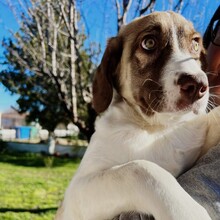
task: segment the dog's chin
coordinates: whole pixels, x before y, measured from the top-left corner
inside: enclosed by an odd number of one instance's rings
[[[163,104],[160,109],[156,109],[150,108],[151,112],[149,112],[149,108],[145,107],[139,105],[136,109],[140,109],[138,111],[142,117],[148,124],[153,125],[160,125],[169,126],[178,122],[183,122],[188,121],[197,116],[195,115],[205,114],[208,102],[208,95],[207,95],[202,98],[192,103],[188,102],[181,102],[178,100],[172,104],[170,100],[166,100]]]
[[[169,108],[165,108],[164,107],[163,112],[169,113],[182,113],[182,114],[191,112],[197,115],[200,114],[204,114],[206,111],[207,106],[208,102],[208,100],[206,99],[202,100],[198,100],[192,103],[182,102],[180,100],[176,102],[177,103],[172,106],[167,107]]]
[[[196,115],[203,114],[206,112],[207,104],[207,103],[208,102],[200,100],[190,104],[180,104],[182,105],[178,104],[180,103],[176,104],[162,107],[158,112],[158,109],[149,109],[152,111],[147,111],[145,107],[139,106],[140,110],[140,112],[147,117],[153,117],[158,114],[171,115],[182,115],[190,113],[190,112]]]
[[[208,95],[204,96],[203,98],[196,101],[191,104],[190,104],[184,106],[184,104],[181,109],[180,107],[180,110],[191,111],[195,114],[204,114],[206,111],[208,103]],[[179,107],[178,104],[177,106]]]

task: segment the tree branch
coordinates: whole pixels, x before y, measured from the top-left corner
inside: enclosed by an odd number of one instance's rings
[[[180,13],[183,6],[184,1],[183,0],[179,0],[174,8],[174,12],[175,11],[178,13]]]
[[[156,0],[150,0],[149,4],[144,8],[143,7],[140,11],[140,15],[143,15],[149,8],[151,13],[152,12],[154,11],[154,7]]]

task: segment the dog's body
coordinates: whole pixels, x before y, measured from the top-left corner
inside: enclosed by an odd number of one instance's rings
[[[220,110],[217,108],[208,114],[204,114],[209,97],[207,77],[201,69],[201,61],[203,57],[203,49],[200,36],[193,28],[191,24],[179,15],[171,12],[164,12],[152,14],[136,20],[122,29],[118,37],[111,39],[108,45],[101,64],[97,72],[94,83],[94,107],[99,112],[104,112],[96,123],[96,131],[93,136],[79,168],[66,192],[62,206],[58,212],[56,220],[101,220],[110,219],[123,212],[135,211],[153,215],[156,220],[196,220],[211,219],[204,208],[191,198],[181,187],[174,178],[193,165],[200,155],[205,153],[208,149],[219,141],[218,132],[220,128],[217,121],[220,120]]]

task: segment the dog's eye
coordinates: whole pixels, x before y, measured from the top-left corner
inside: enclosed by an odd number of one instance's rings
[[[192,41],[192,48],[194,52],[198,52],[199,50],[199,44],[198,40],[194,39]]]
[[[152,38],[146,38],[142,41],[141,46],[146,50],[151,50],[155,49],[156,45],[156,40],[155,39],[151,37]]]

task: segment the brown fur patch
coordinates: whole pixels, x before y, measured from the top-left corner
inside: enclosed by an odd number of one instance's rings
[[[129,103],[129,99],[135,101],[137,105],[139,105],[144,113],[151,116],[155,111],[161,111],[164,105],[163,98],[164,97],[162,84],[160,81],[163,70],[174,49],[173,36],[174,29],[177,34],[178,46],[184,51],[191,53],[192,58],[200,62],[200,58],[203,58],[204,51],[200,35],[194,31],[193,25],[181,16],[172,12],[155,12],[147,16],[135,20],[121,29],[118,37],[111,39],[104,54],[101,64],[99,67],[94,81],[93,92],[94,99],[93,103],[97,112],[103,112],[109,105],[112,99],[113,87],[114,87],[121,97],[126,99]],[[157,43],[153,50],[146,50],[141,46],[144,39],[151,38]],[[192,50],[192,40],[195,38],[199,45],[199,51]],[[130,87],[123,87],[126,83]],[[123,97],[124,93],[129,97]]]

